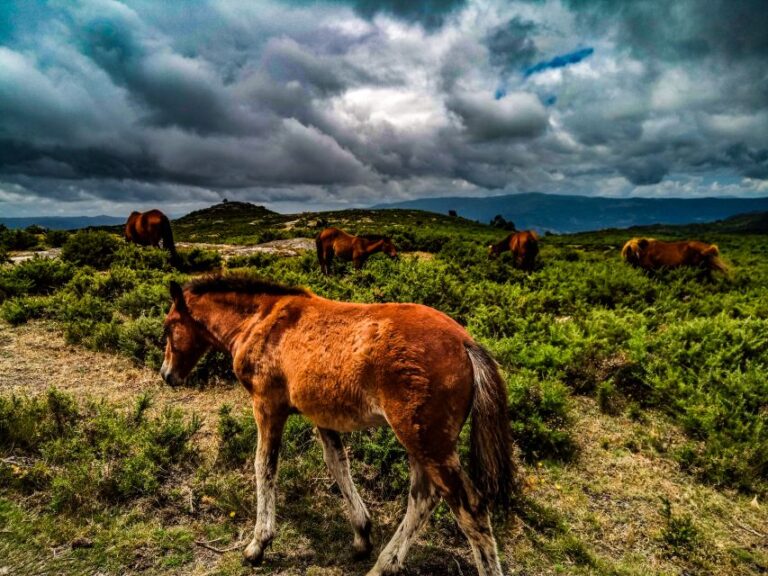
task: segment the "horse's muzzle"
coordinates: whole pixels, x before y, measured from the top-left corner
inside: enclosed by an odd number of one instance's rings
[[[179,378],[173,373],[171,369],[167,367],[165,363],[160,367],[160,374],[167,385],[174,387],[180,386],[183,384],[183,380]]]

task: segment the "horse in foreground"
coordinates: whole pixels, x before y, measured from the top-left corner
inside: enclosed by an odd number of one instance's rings
[[[719,250],[716,245],[697,241],[686,241],[666,242],[648,238],[631,238],[623,247],[621,254],[623,259],[632,265],[648,270],[655,270],[665,268],[675,268],[683,266],[702,267],[710,271],[727,272],[728,268],[719,256]]]
[[[509,251],[513,254],[515,267],[528,271],[533,270],[536,258],[539,252],[539,238],[535,231],[520,231],[510,233],[506,238],[499,242],[489,246],[489,257],[494,258],[499,256],[502,252]]]
[[[326,464],[345,498],[354,532],[354,555],[367,556],[372,549],[370,516],[353,483],[340,433],[389,424],[409,455],[410,489],[406,515],[367,576],[377,576],[398,571],[420,529],[426,524],[439,499],[444,498],[471,545],[479,575],[502,575],[490,522],[491,504],[509,502],[515,474],[510,452],[506,388],[493,359],[458,323],[432,308],[414,304],[357,304],[328,300],[303,289],[280,286],[240,275],[217,275],[195,279],[183,286],[171,283],[172,306],[164,322],[167,343],[160,375],[171,385],[181,385],[200,357],[210,348],[231,352],[235,374],[250,394],[259,435],[255,465],[258,504],[254,537],[243,553],[247,561],[257,565],[275,534],[276,478],[281,437],[288,415],[299,412],[317,426]],[[470,479],[460,466],[457,443],[462,426],[471,412],[472,420],[470,439]]]
[[[131,213],[125,225],[124,234],[125,240],[143,246],[159,247],[162,240],[163,247],[170,253],[172,265],[178,267],[180,259],[175,247],[170,221],[164,213],[155,209],[143,213],[135,211]]]
[[[377,235],[366,235],[354,236],[336,228],[331,227],[323,230],[316,237],[317,256],[323,273],[329,275],[332,261],[334,256],[346,261],[352,261],[356,270],[360,270],[368,257],[377,252],[382,252],[394,259],[397,255],[396,247],[388,237]]]

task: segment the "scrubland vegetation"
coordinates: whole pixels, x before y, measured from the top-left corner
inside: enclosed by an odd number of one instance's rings
[[[511,427],[529,486],[517,512],[522,521],[498,518],[506,562],[529,573],[638,574],[756,574],[768,571],[766,546],[720,545],[709,516],[682,512],[663,495],[649,495],[657,527],[642,535],[638,550],[615,552],[602,546],[601,519],[585,520],[569,502],[598,487],[569,480],[569,471],[603,453],[606,461],[622,453],[671,464],[666,472],[743,505],[752,498],[764,517],[768,490],[768,243],[765,236],[720,235],[703,239],[717,242],[732,270],[726,277],[688,269],[648,274],[622,264],[617,253],[627,231],[544,237],[538,268],[529,274],[514,269],[508,254],[489,262],[486,246],[505,232],[465,221],[411,212],[379,222],[374,215],[358,216],[358,231],[390,232],[403,255],[396,261],[377,254],[359,274],[339,262],[336,277],[322,276],[314,252],[291,258],[263,254],[229,259],[227,268],[248,268],[273,281],[307,286],[324,297],[363,302],[418,302],[440,309],[462,323],[500,362],[508,383]],[[250,469],[256,431],[246,405],[218,407],[215,447],[203,449],[196,435],[200,423],[194,414],[171,409],[148,415],[149,397],[140,395],[131,407],[49,391],[46,397],[0,397],[0,553],[13,549],[16,559],[32,558],[38,542],[71,542],[77,550],[65,560],[83,571],[99,565],[112,572],[190,573],[197,538],[223,547],[237,540],[256,516]],[[162,359],[162,320],[169,304],[168,282],[223,265],[217,253],[196,249],[183,253],[185,273],[170,268],[166,252],[124,244],[107,232],[82,232],[67,237],[59,260],[36,258],[0,271],[0,317],[12,326],[39,320],[62,331],[68,342],[88,348],[117,353],[156,370]],[[347,546],[352,537],[338,501],[318,496],[317,477],[326,477],[321,453],[307,421],[294,416],[285,434],[278,514],[289,518],[275,544],[275,562],[262,570],[283,573],[362,574],[369,564],[352,562]],[[381,522],[377,545],[387,540],[398,514],[386,514],[403,503],[408,476],[404,453],[388,430],[356,433],[347,438],[356,479]],[[442,549],[469,551],[445,507],[439,508],[425,544],[408,561],[414,574],[474,573],[468,555],[446,560]],[[207,228],[205,241],[228,242],[312,234],[339,214],[305,218],[292,224],[249,233],[245,223]],[[227,357],[210,353],[194,373],[191,387],[234,386]],[[584,431],[585,417],[622,431],[600,439]],[[213,573],[241,573],[236,552],[222,555]],[[288,554],[309,537],[318,551],[308,560]],[[67,569],[53,561],[48,569]]]

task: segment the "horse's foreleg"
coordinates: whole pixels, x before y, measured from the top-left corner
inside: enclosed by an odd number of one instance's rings
[[[282,432],[287,416],[272,413],[269,417],[258,410],[254,410],[258,428],[258,443],[255,460],[255,465],[257,492],[257,519],[252,540],[243,553],[246,560],[256,566],[262,560],[265,549],[274,537],[276,528],[275,517],[276,487],[277,468]]]
[[[327,275],[331,275],[331,269],[334,255],[334,251],[331,247],[331,249],[327,250],[324,257],[324,273]]]
[[[490,515],[487,507],[481,504],[479,495],[469,479],[460,467],[458,455],[455,455],[442,464],[428,469],[430,476],[435,483],[441,496],[446,500],[460,527],[468,539],[472,549],[478,571],[479,576],[503,576],[497,553],[497,547],[490,523]]]
[[[347,503],[351,523],[355,533],[353,545],[355,557],[368,557],[372,548],[370,537],[371,524],[369,514],[354,484],[350,473],[348,460],[339,434],[334,431],[318,428],[319,434],[323,449],[323,456],[331,474],[338,485]]]
[[[431,514],[439,499],[435,487],[426,475],[422,466],[412,458],[410,462],[410,472],[411,482],[407,510],[405,516],[391,540],[380,554],[374,567],[368,572],[367,576],[377,576],[397,573],[402,567],[408,551],[419,532],[430,518]]]

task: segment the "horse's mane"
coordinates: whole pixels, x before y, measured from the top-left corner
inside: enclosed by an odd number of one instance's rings
[[[228,274],[212,274],[193,279],[185,284],[184,288],[193,294],[200,295],[209,293],[234,292],[246,294],[273,295],[277,296],[300,295],[306,296],[310,294],[308,290],[300,287],[287,286],[269,281],[250,274],[242,273],[230,273]]]

